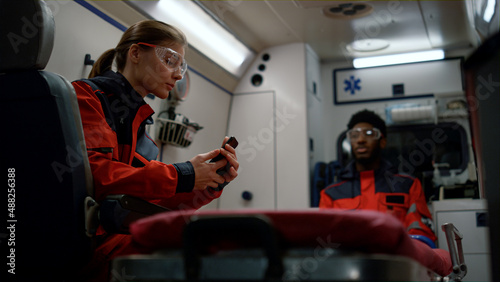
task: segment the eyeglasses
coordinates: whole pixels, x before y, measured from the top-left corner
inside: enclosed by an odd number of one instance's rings
[[[354,128],[347,131],[347,136],[350,141],[358,139],[361,135],[362,133],[364,137],[372,139],[378,139],[382,136],[381,131],[377,128],[370,128],[372,129],[366,128]]]
[[[183,76],[187,70],[187,64],[182,55],[175,51],[169,48],[161,46],[151,44],[147,43],[139,42],[138,45],[142,45],[155,48],[155,52],[157,56],[164,65],[170,70],[174,72],[180,70],[181,75]]]

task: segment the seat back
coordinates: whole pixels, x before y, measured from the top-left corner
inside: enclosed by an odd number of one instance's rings
[[[54,41],[54,19],[51,11],[43,1],[33,0],[0,0],[0,105],[0,117],[2,121],[1,158],[2,173],[8,176],[9,189],[3,193],[8,193],[7,238],[14,238],[15,244],[10,247],[3,254],[7,253],[7,270],[14,269],[11,279],[17,278],[21,281],[78,281],[77,270],[87,261],[90,248],[90,239],[85,236],[84,219],[84,201],[86,196],[92,193],[92,179],[89,167],[78,106],[74,89],[68,81],[60,75],[43,71],[50,57]]]

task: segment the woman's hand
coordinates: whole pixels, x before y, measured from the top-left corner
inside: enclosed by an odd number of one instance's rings
[[[192,159],[190,161],[193,166],[195,173],[195,184],[193,190],[203,190],[208,187],[217,188],[220,184],[234,180],[238,175],[237,171],[239,167],[237,160],[235,149],[228,145],[223,148],[217,149],[204,154],[197,155]],[[229,161],[230,169],[222,175],[217,174],[217,170],[226,166]],[[213,163],[209,163],[208,161],[217,156],[220,152],[225,158]],[[223,144],[228,141],[228,137],[225,137]]]
[[[195,174],[195,182],[193,190],[204,190],[209,186],[215,188],[220,184],[224,183],[225,178],[219,175],[216,171],[220,168],[224,167],[227,163],[227,159],[223,159],[213,163],[208,163],[209,160],[217,156],[223,149],[217,149],[210,152],[203,154],[198,155],[191,159],[190,161],[193,166]]]

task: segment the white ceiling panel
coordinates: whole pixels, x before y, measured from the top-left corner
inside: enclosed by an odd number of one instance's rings
[[[267,47],[297,42],[303,42],[309,44],[322,60],[341,60],[347,57],[358,57],[417,51],[440,48],[448,49],[467,48],[474,46],[474,37],[467,19],[465,0],[433,1],[339,1],[258,0],[222,1],[204,0],[198,2],[216,15],[220,15],[219,19],[246,44],[257,52]],[[324,7],[332,7],[342,5],[369,5],[373,7],[371,13],[363,17],[350,16],[341,19],[326,17],[322,11]],[[350,51],[345,47],[356,39],[369,39],[371,38],[384,39],[390,43],[387,49],[370,52],[356,52]]]

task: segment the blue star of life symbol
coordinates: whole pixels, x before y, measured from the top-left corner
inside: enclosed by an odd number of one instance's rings
[[[355,79],[354,76],[350,76],[350,79],[348,80],[344,80],[344,82],[346,86],[344,89],[345,92],[350,91],[351,95],[354,95],[356,90],[361,90],[361,88],[359,85],[361,81],[360,79]]]

